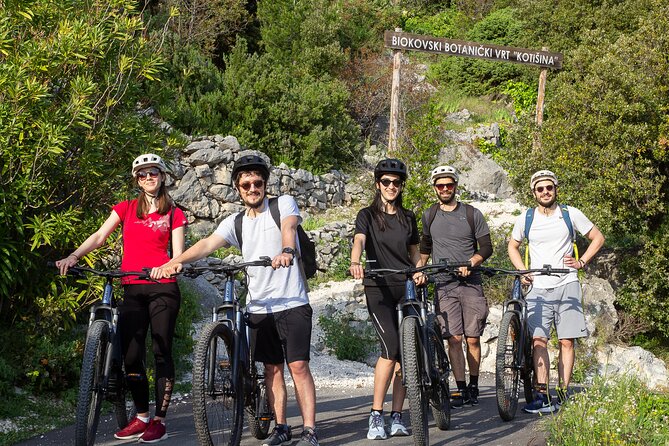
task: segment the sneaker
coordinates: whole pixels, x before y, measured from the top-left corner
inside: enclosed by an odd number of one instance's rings
[[[165,425],[161,420],[152,419],[144,433],[139,437],[139,443],[155,443],[168,438]]]
[[[262,443],[262,446],[276,446],[281,445],[288,444],[292,442],[292,435],[290,426],[283,424],[276,424],[273,430],[271,435]]]
[[[401,417],[401,413],[397,412],[391,415],[391,420],[390,435],[394,437],[395,436],[408,436],[409,434],[407,429],[402,422]]]
[[[139,438],[147,429],[150,423],[146,423],[135,416],[128,424],[126,427],[119,431],[114,434],[114,438],[123,440]]]
[[[523,409],[526,413],[539,414],[537,413],[546,414],[555,412],[559,409],[550,401],[548,395],[540,393],[537,393],[533,402],[525,406]]]
[[[371,440],[382,440],[388,438],[385,430],[385,421],[383,416],[380,412],[376,411],[372,411],[369,417],[369,429],[367,434],[367,438]]]
[[[310,427],[306,427],[303,431],[301,438],[298,442],[296,446],[319,446],[318,438],[314,429]]]
[[[467,392],[469,396],[470,402],[471,405],[474,406],[479,404],[478,395],[479,397],[479,388],[476,386],[472,386],[471,383],[468,387]]]
[[[470,404],[471,400],[469,394],[468,389],[459,389],[451,394],[451,408],[462,408],[466,404]]]

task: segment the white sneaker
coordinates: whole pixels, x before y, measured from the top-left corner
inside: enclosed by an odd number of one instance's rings
[[[393,414],[391,418],[391,422],[390,435],[394,437],[395,436],[408,436],[409,434],[407,429],[402,422],[401,417],[401,413],[397,413]]]
[[[387,438],[387,434],[385,430],[385,421],[383,416],[377,411],[372,411],[369,417],[369,429],[367,434],[367,438],[371,440],[382,440]]]

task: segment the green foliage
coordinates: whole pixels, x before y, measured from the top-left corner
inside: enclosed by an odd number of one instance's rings
[[[507,81],[525,76],[529,73],[528,69],[518,64],[495,62],[462,57],[446,57],[429,67],[428,78],[436,82],[461,89],[465,93],[471,95],[480,95],[492,93]],[[505,8],[493,12],[477,23],[466,33],[465,38],[469,41],[502,45],[515,45],[522,31],[521,22],[512,8]]]
[[[537,101],[538,91],[534,86],[521,81],[510,80],[506,82],[500,92],[508,96],[513,100],[515,115],[519,116],[523,114],[532,114]]]
[[[454,9],[447,9],[436,14],[424,16],[407,18],[404,23],[403,30],[407,32],[443,38],[455,39],[461,37],[464,33],[463,26],[464,17],[460,12]]]
[[[39,337],[31,344],[34,350],[28,359],[30,362],[24,366],[29,385],[33,393],[42,393],[46,391],[53,393],[61,391],[76,385],[78,381],[81,362],[81,354],[84,346],[80,340],[72,340],[70,336],[61,336],[56,338],[48,337]]]
[[[567,404],[563,405],[557,417],[548,417],[547,425],[549,433],[546,444],[553,445],[581,446],[592,445],[639,445],[644,444],[653,445],[666,444],[669,439],[669,426],[666,421],[669,416],[669,395],[652,393],[636,378],[624,376],[613,379],[603,376],[597,376],[591,386],[583,392],[578,392],[571,396]]]
[[[352,315],[344,313],[339,313],[329,317],[321,315],[319,318],[319,324],[323,330],[324,336],[323,340],[327,348],[331,349],[339,360],[363,361],[372,350],[375,338],[372,327],[367,324],[358,324],[356,325]]]
[[[504,225],[496,228],[492,226],[490,232],[493,249],[493,255],[483,264],[486,266],[510,269],[514,269],[508,257],[507,248],[508,238],[512,228],[508,225]],[[489,303],[501,305],[505,300],[509,298],[513,283],[514,278],[510,276],[497,276],[490,278],[484,278],[483,282],[484,294]]]

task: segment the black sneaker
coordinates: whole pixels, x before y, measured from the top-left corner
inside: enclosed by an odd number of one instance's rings
[[[479,394],[479,390],[477,386],[474,386],[470,384],[467,390],[468,395],[469,393],[470,403],[473,407],[474,406],[479,404],[478,398]]]
[[[459,389],[451,394],[451,408],[462,408],[466,404],[470,404],[470,398],[468,390],[466,389]]]
[[[303,431],[300,441],[298,442],[296,446],[319,446],[318,438],[314,429],[307,426]]]
[[[290,426],[283,424],[277,424],[274,428],[271,435],[262,443],[262,446],[276,446],[288,444],[292,442],[292,437],[291,430]]]

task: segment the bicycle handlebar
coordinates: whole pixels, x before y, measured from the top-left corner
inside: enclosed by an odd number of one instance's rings
[[[477,270],[483,274],[490,277],[498,275],[507,275],[520,276],[529,274],[548,275],[566,274],[571,272],[571,269],[561,268],[554,268],[550,265],[545,265],[541,268],[523,270],[510,270],[499,268],[477,266],[471,270]]]
[[[218,273],[233,274],[250,266],[259,266],[266,267],[271,266],[272,262],[271,258],[267,256],[262,256],[258,260],[233,264],[229,264],[209,265],[203,266],[185,265],[180,274],[186,277],[194,278],[208,271]],[[292,266],[292,259],[290,263]]]
[[[403,269],[390,269],[386,268],[376,269],[365,269],[365,276],[368,277],[373,278],[387,274],[403,274],[409,277],[418,272],[422,272],[428,276],[440,273],[450,273],[454,272],[461,267],[469,267],[471,266],[470,262],[441,262],[443,263],[432,264],[419,267],[415,267]]]
[[[145,268],[141,271],[124,271],[117,269],[104,271],[82,266],[75,266],[69,267],[67,273],[68,275],[79,276],[83,275],[83,273],[87,273],[106,278],[120,278],[134,276],[141,280],[146,280],[155,281],[149,276],[151,268]],[[56,267],[55,262],[47,262],[48,267]]]

